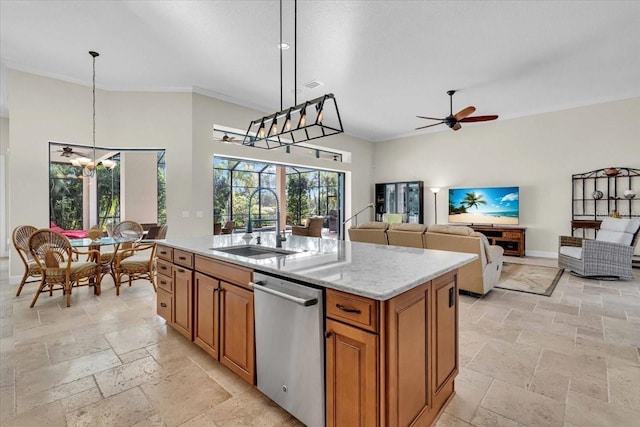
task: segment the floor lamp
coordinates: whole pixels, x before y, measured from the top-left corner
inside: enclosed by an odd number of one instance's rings
[[[433,187],[429,189],[433,192],[434,196],[434,201],[435,217],[434,224],[437,224],[437,194],[440,190],[440,188]]]

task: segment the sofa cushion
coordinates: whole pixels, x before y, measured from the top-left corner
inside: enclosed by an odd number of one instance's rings
[[[617,232],[621,232],[635,234],[640,226],[640,220],[636,219],[605,217],[600,226],[600,230],[605,230]]]
[[[489,263],[493,261],[491,251],[491,246],[486,236],[480,232],[475,231],[468,236],[472,237],[476,237],[480,239],[484,247],[484,250],[487,261]]]
[[[427,228],[428,227],[423,224],[413,223],[402,223],[398,224],[391,224],[389,228],[390,230],[401,231],[414,232],[423,233]]]
[[[561,246],[560,249],[560,254],[573,258],[577,259],[581,259],[582,247],[572,246]]]
[[[354,228],[361,229],[381,229],[386,230],[388,227],[390,225],[384,222],[366,222]]]
[[[633,239],[633,235],[634,234],[620,231],[615,231],[599,229],[596,240],[601,241],[615,243],[627,246],[631,245]]]
[[[436,233],[449,234],[468,236],[475,232],[472,228],[465,226],[460,226],[438,225],[430,225],[427,229],[428,232]]]

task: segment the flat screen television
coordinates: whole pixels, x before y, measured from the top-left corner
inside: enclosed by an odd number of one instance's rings
[[[515,225],[519,224],[519,187],[476,187],[472,188],[455,188],[449,189],[449,211],[448,222],[453,223],[478,224]]]

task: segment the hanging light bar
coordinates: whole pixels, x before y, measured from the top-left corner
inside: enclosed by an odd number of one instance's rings
[[[334,94],[326,94],[320,97],[255,120],[251,122],[243,140],[243,145],[267,149],[273,149],[288,145],[299,143],[337,134],[343,133],[343,127]],[[309,121],[307,107],[313,107],[313,112]],[[279,126],[280,122],[284,125]]]
[[[334,94],[326,94],[320,97],[286,109],[283,108],[283,94],[282,49],[280,49],[280,111],[270,115],[254,120],[250,124],[243,141],[243,145],[267,149],[273,149],[337,134],[344,132]],[[297,82],[297,0],[294,1],[294,94],[296,94]],[[280,0],[280,41],[279,46],[283,46],[282,33],[282,0]],[[311,122],[307,116],[307,107],[314,107],[315,117]],[[297,104],[297,95],[294,96],[294,103]],[[292,124],[297,121],[296,127]]]

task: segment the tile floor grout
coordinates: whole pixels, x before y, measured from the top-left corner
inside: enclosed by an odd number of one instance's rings
[[[102,296],[96,297],[85,287],[74,292],[71,308],[66,308],[60,292],[41,295],[33,310],[29,308],[35,284],[26,284],[20,297],[15,297],[17,285],[9,284],[6,259],[0,261],[0,422],[3,426],[43,424],[77,426],[99,421],[106,425],[229,426],[297,426],[299,422],[163,323],[155,314],[155,295],[149,283],[142,280],[122,289],[118,298],[109,277],[105,278]],[[634,269],[636,280],[605,282],[576,278],[565,271],[551,297],[544,297],[498,289],[481,298],[460,295],[460,368],[455,395],[436,425],[507,426],[565,425],[632,426],[640,416],[640,270]],[[517,262],[554,266],[555,260],[525,257]],[[188,398],[178,398],[179,393],[188,394]]]

